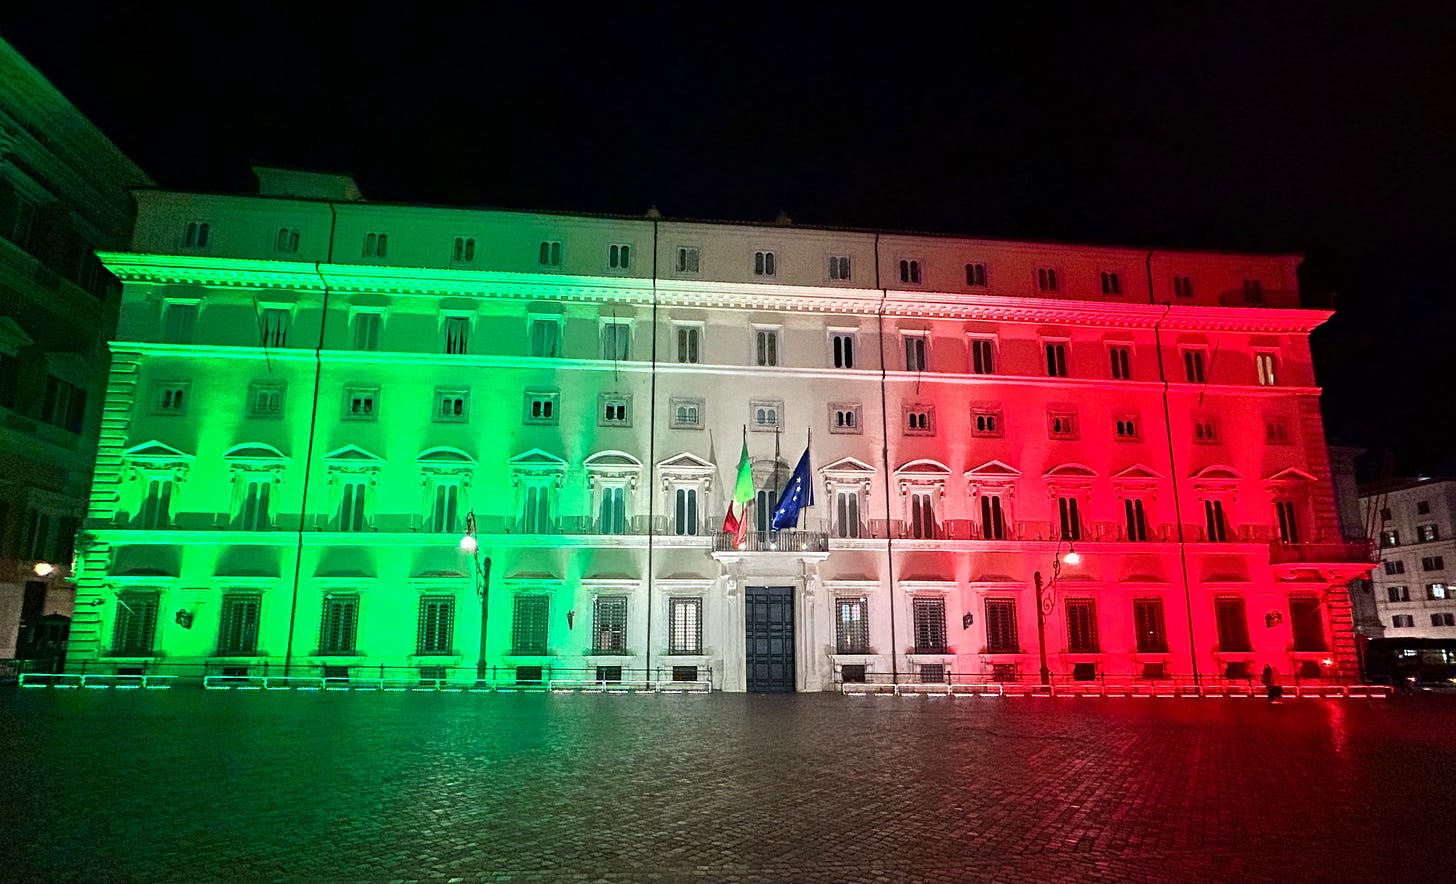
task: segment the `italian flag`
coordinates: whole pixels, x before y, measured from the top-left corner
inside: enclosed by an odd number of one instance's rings
[[[746,429],[745,431],[736,480],[722,530],[734,535],[735,547],[741,548],[744,544],[747,526],[746,515],[746,503],[753,499],[754,493],[751,472],[751,462],[746,443]],[[734,503],[740,504],[740,516],[734,516]]]

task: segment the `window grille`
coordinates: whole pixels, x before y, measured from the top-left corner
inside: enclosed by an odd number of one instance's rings
[[[1215,600],[1215,616],[1220,652],[1247,652],[1251,650],[1245,603],[1242,598],[1223,598]]]
[[[987,653],[1019,653],[1020,649],[1016,618],[1016,602],[1011,599],[987,599],[985,603],[987,646]]]
[[[261,598],[257,595],[230,595],[224,596],[218,644],[218,654],[249,655],[257,652]]]
[[[627,599],[623,597],[597,597],[594,602],[593,654],[611,654],[624,653],[626,649],[625,635],[627,620]]]
[[[325,597],[321,620],[320,655],[352,655],[356,653],[356,644],[359,608],[359,597],[355,595],[331,595]]]
[[[548,648],[548,630],[549,596],[541,595],[516,595],[513,604],[512,639],[512,654],[517,655],[546,655]]]
[[[836,603],[837,614],[836,623],[836,653],[846,654],[855,653],[867,653],[869,648],[868,635],[868,617],[867,600],[863,598],[837,598]]]
[[[157,618],[159,598],[157,593],[124,592],[118,595],[113,632],[113,654],[128,656],[150,656],[152,652]]]
[[[945,600],[941,598],[930,598],[918,597],[913,600],[914,653],[928,654],[946,653],[947,646],[945,612]]]
[[[1095,601],[1091,599],[1068,599],[1065,604],[1068,639],[1068,650],[1072,653],[1097,653],[1099,649],[1098,635],[1096,619]]]
[[[1133,605],[1136,634],[1136,648],[1138,653],[1166,653],[1168,648],[1162,599],[1135,599]]]
[[[421,655],[440,655],[453,653],[454,598],[450,596],[423,596],[420,602],[416,654]]]
[[[669,654],[702,654],[702,598],[670,598],[669,603]]]

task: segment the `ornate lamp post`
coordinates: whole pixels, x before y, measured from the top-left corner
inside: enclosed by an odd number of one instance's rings
[[[488,588],[491,560],[487,555],[483,561],[479,553],[477,521],[472,508],[466,515],[465,533],[460,539],[460,548],[472,556],[475,587],[481,606],[481,613],[477,670],[477,682],[484,679],[487,665],[486,648],[488,613]]]
[[[1054,553],[1051,579],[1044,587],[1042,576],[1039,570],[1034,572],[1034,582],[1036,593],[1036,606],[1040,669],[1040,683],[1049,686],[1050,681],[1045,630],[1045,618],[1055,607],[1054,587],[1059,576],[1062,559],[1060,554],[1063,541],[1067,544],[1066,563],[1070,565],[1080,564],[1081,557],[1075,550],[1073,542],[1060,536]]]

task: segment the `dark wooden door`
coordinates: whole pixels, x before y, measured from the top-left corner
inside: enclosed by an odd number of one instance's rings
[[[745,633],[747,689],[752,692],[793,692],[795,688],[793,591],[791,587],[748,587],[746,592]]]

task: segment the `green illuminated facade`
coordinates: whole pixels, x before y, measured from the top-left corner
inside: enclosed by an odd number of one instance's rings
[[[142,192],[132,249],[101,256],[125,285],[90,509],[82,537],[70,667],[208,674],[422,678],[516,680],[702,680],[717,689],[822,690],[842,679],[1036,676],[1031,576],[1058,556],[1056,517],[1073,500],[1083,564],[1063,574],[1070,600],[1049,613],[1054,672],[1183,673],[1196,658],[1207,675],[1234,661],[1338,678],[1353,661],[1340,576],[1347,554],[1304,542],[1338,534],[1306,334],[1329,314],[1298,309],[1294,257],[1173,253],[821,230],[369,204],[344,177],[260,168],[258,197]],[[792,532],[762,530],[811,429],[815,502]],[[1252,631],[1243,649],[1214,643],[1229,610],[1213,587],[1239,595],[1251,621],[1268,606],[1288,607],[1303,633]],[[746,435],[755,490],[742,545],[720,533]],[[1154,384],[1159,369],[1182,372],[1182,347],[1225,353],[1198,383]],[[1206,501],[1227,507],[1235,528],[1204,543],[1170,529],[1200,520]],[[1125,500],[1146,498],[1151,530],[1118,534]],[[1305,531],[1271,554],[1275,518],[1295,519]],[[1235,432],[1248,422],[1279,429],[1278,446]],[[1160,647],[1133,636],[1156,612]],[[478,558],[461,547],[471,513]],[[1165,403],[1172,402],[1174,445],[1163,434]],[[1126,352],[1106,376],[1109,340]],[[1157,291],[1128,296],[1146,271]],[[1202,434],[1222,414],[1219,444]],[[490,601],[482,655],[482,597]],[[1046,370],[1046,346],[1064,355]]]

